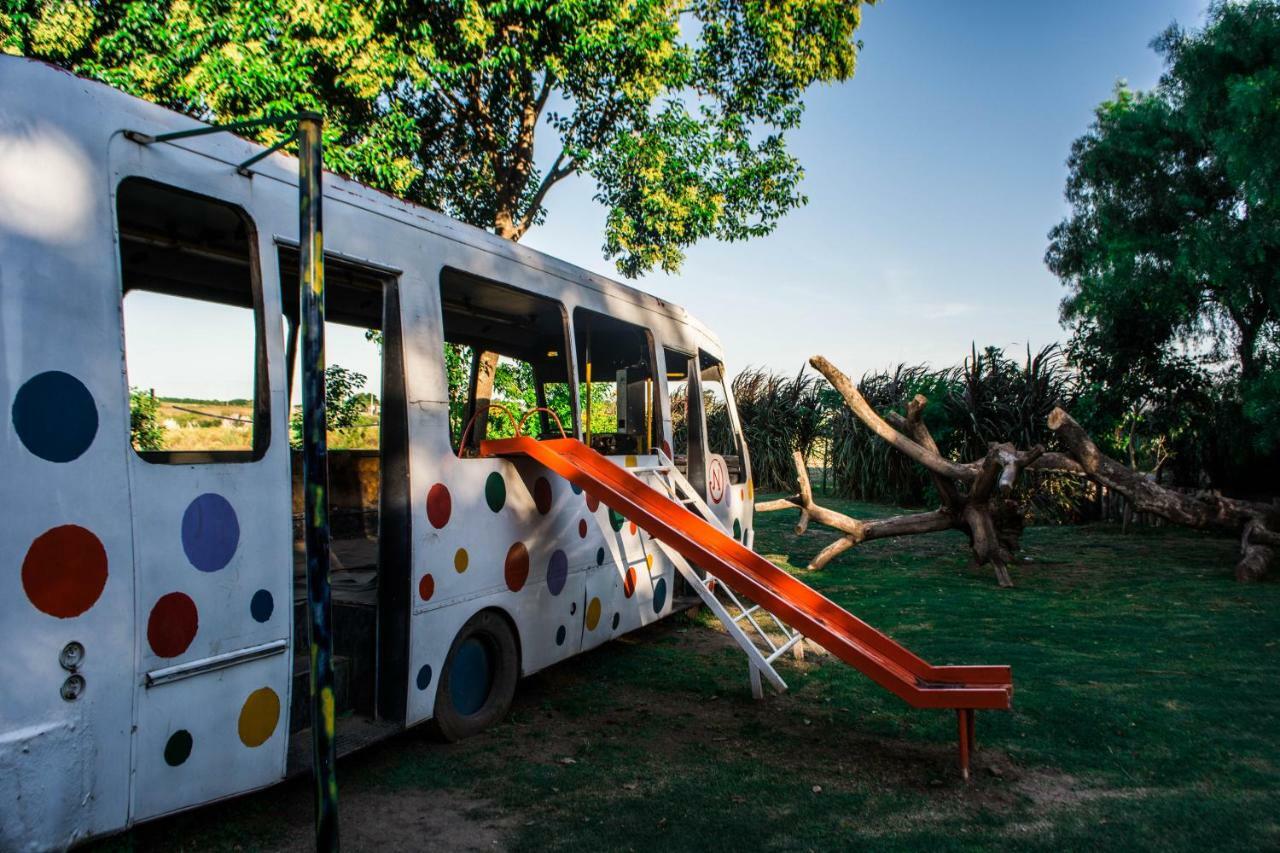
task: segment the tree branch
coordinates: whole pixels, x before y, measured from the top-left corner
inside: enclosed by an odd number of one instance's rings
[[[810,364],[827,379],[841,395],[853,413],[876,434],[887,443],[927,469],[942,476],[966,482],[973,482],[977,475],[977,466],[961,465],[946,459],[936,452],[932,452],[889,425],[866,401],[849,378],[822,356],[815,356],[810,359]]]

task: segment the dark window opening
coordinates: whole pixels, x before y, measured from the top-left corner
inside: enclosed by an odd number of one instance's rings
[[[450,441],[455,452],[464,445],[463,456],[476,456],[480,440],[513,436],[523,419],[522,434],[544,439],[577,434],[574,389],[570,373],[567,330],[564,309],[554,300],[447,268],[441,274],[441,296],[444,337],[444,360],[449,392]]]
[[[737,427],[737,419],[732,404],[723,364],[717,359],[700,350],[698,360],[701,369],[700,378],[700,388],[706,428],[706,447],[709,453],[720,455],[725,461],[731,483],[743,483],[747,479],[741,446],[741,437]]]
[[[646,328],[581,308],[574,311],[575,333],[579,371],[578,377],[587,414],[587,440],[592,448],[606,455],[651,453],[659,444],[661,427],[657,404],[657,390],[652,338]]]
[[[264,456],[270,439],[270,416],[262,299],[254,225],[245,212],[234,205],[139,178],[125,178],[116,189],[126,360],[131,396],[131,445],[146,462],[183,464],[254,461]]]
[[[399,716],[403,707],[402,693],[407,680],[407,639],[410,519],[407,462],[407,409],[404,392],[397,280],[392,273],[327,255],[325,259],[325,351],[328,506],[335,661],[346,667],[347,690],[339,697],[347,710],[363,716]],[[303,528],[304,499],[301,442],[301,331],[299,319],[299,253],[295,247],[278,249],[291,424],[294,548],[294,599],[298,625],[305,625],[306,573]],[[295,729],[307,722],[306,692],[295,694]],[[300,671],[306,667],[306,648],[301,648],[295,661]]]
[[[693,356],[666,347],[664,356],[672,435],[671,449],[673,462],[679,471],[687,476],[690,456],[690,436],[691,432],[689,398],[689,383],[695,364]],[[696,436],[699,432],[694,428],[692,432]]]

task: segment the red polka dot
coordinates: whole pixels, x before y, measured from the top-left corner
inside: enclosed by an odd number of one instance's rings
[[[581,519],[578,524],[578,533],[581,538],[586,538],[588,531],[588,525],[586,519]]]
[[[434,593],[434,577],[429,573],[423,576],[420,580],[418,588],[419,597],[424,601],[429,601],[432,597]]]
[[[91,531],[76,525],[63,525],[46,531],[32,542],[22,563],[21,576],[24,592],[35,607],[46,614],[60,618],[77,617],[94,605],[103,591],[108,575],[108,562],[104,546]]]
[[[504,576],[509,589],[514,592],[518,591],[523,588],[527,580],[530,566],[530,557],[526,546],[521,542],[517,542],[510,547],[504,563]]]
[[[633,521],[629,525],[629,533],[632,535],[636,535],[637,531],[637,526]]]
[[[427,513],[428,519],[432,526],[438,529],[443,528],[449,521],[451,514],[451,496],[446,486],[442,483],[437,483],[429,490],[427,498]]]
[[[552,505],[552,490],[549,481],[544,477],[538,477],[534,484],[533,495],[536,508],[540,514],[545,515],[550,512]]]
[[[147,634],[149,644],[156,656],[168,658],[179,656],[187,650],[198,632],[198,612],[194,601],[184,593],[172,592],[161,597],[152,608],[148,619]]]
[[[598,509],[600,504],[598,499],[587,493],[586,498],[586,504],[589,511],[595,513]]]
[[[628,567],[624,578],[623,589],[625,595],[628,599],[634,594],[636,586],[636,572],[634,567]]]

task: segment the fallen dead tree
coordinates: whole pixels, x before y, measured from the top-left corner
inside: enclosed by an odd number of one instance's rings
[[[1241,557],[1234,570],[1239,581],[1259,580],[1268,572],[1280,543],[1280,506],[1231,499],[1207,492],[1190,495],[1162,487],[1149,475],[1129,468],[1103,454],[1082,427],[1062,408],[1052,410],[1047,424],[1066,452],[1046,452],[1042,445],[1022,450],[1009,443],[991,443],[984,458],[962,463],[943,457],[922,418],[928,399],[919,394],[907,404],[905,416],[892,411],[882,417],[867,403],[853,381],[822,356],[814,356],[809,363],[830,382],[856,417],[878,437],[929,472],[943,503],[938,509],[865,522],[815,503],[802,454],[795,454],[799,492],[793,496],[757,505],[760,512],[799,508],[798,534],[806,530],[811,520],[843,533],[815,557],[808,568],[821,569],[843,552],[865,541],[955,529],[967,534],[975,563],[992,566],[1000,586],[1013,585],[1008,569],[1019,547],[1024,515],[1012,492],[1026,470],[1086,478],[1124,495],[1136,511],[1150,513],[1188,527],[1236,532],[1241,538]]]

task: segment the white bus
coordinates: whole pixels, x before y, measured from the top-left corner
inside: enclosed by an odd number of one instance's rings
[[[0,849],[57,849],[167,814],[270,785],[311,766],[304,567],[300,549],[301,474],[290,440],[298,346],[298,161],[279,153],[237,170],[264,149],[227,133],[142,145],[127,133],[155,135],[199,127],[194,120],[38,62],[0,55],[0,398],[5,408],[0,489]],[[507,427],[492,374],[519,375],[568,432],[625,466],[644,468],[672,456],[727,531],[750,542],[752,477],[716,337],[680,307],[334,175],[324,181],[326,298],[331,331],[380,332],[379,371],[370,389],[378,423],[368,448],[328,451],[337,748],[343,753],[433,718],[447,737],[465,737],[502,717],[519,678],[668,615],[680,604],[672,561],[628,521],[529,459],[481,458],[477,442]],[[227,428],[198,430],[159,424],[171,441],[139,442],[131,428],[130,388],[158,362],[176,376],[232,371],[244,412],[209,411],[211,403],[174,403]],[[542,410],[527,419],[525,433],[560,437],[555,419]],[[688,401],[673,429],[672,396]],[[200,434],[226,438],[200,447]]]

